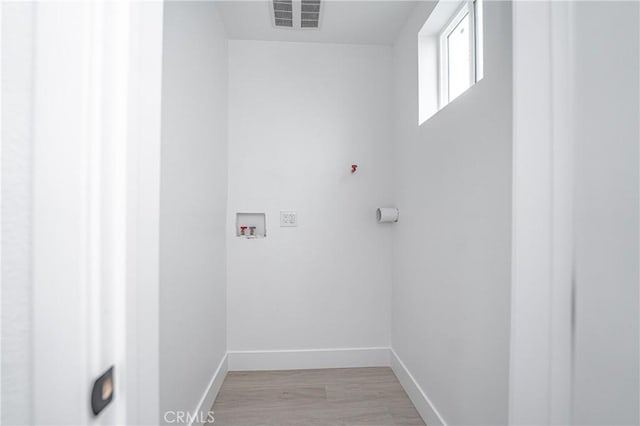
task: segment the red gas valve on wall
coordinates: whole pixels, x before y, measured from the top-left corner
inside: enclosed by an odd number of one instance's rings
[[[351,167],[352,168],[351,173],[355,173],[357,171],[358,165],[356,164],[352,164]]]

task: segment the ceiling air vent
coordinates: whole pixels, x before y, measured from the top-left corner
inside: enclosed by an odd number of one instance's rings
[[[318,28],[319,24],[320,6],[320,0],[301,0],[301,28]]]
[[[303,29],[315,29],[319,28],[320,11],[321,5],[321,0],[272,0],[273,24],[278,28]]]
[[[273,0],[274,23],[276,27],[284,27],[293,28],[293,7],[292,0]]]

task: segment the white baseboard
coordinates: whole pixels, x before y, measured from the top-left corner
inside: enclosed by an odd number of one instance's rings
[[[410,398],[425,423],[430,426],[447,426],[443,418],[420,386],[396,353],[390,349],[391,367],[402,386]]]
[[[300,369],[344,368],[390,366],[390,347],[373,347],[371,348],[346,348],[324,349],[296,350],[256,351],[228,351],[228,363],[229,371],[289,370]]]
[[[228,371],[228,354],[225,354],[212,377],[209,384],[202,397],[195,411],[193,419],[189,426],[194,426],[196,425],[201,426],[205,422],[201,420],[206,420],[209,412],[218,394]]]

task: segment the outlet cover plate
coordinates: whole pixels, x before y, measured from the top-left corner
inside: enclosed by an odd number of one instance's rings
[[[293,211],[281,211],[280,214],[280,226],[283,227],[297,227],[298,225],[297,216],[297,212]]]

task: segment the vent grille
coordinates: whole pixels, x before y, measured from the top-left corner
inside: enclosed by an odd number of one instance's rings
[[[319,24],[320,6],[320,0],[301,0],[301,28],[318,28]]]
[[[293,28],[293,7],[292,0],[273,0],[274,22],[276,27],[286,27]]]
[[[299,28],[308,29],[319,28],[320,11],[321,5],[321,0],[272,0],[273,8],[273,14],[272,18],[276,27],[283,28]]]

